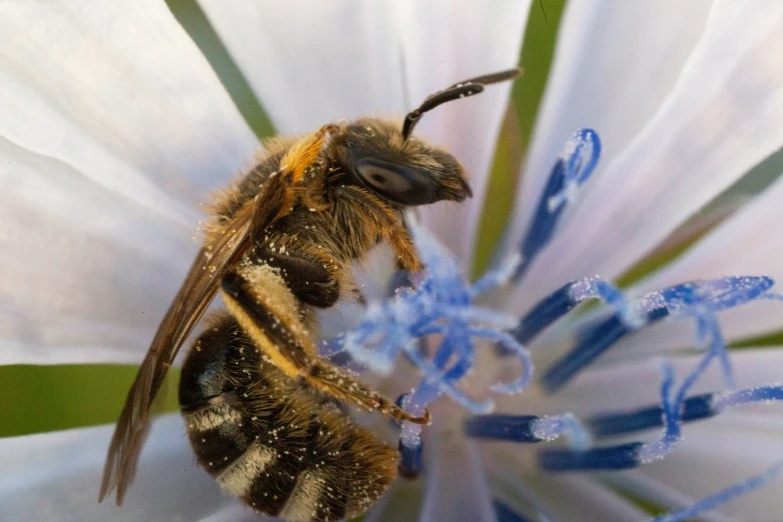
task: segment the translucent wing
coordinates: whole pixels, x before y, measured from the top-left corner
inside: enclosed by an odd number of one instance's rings
[[[183,284],[160,325],[130,390],[110,444],[99,496],[99,501],[117,487],[117,503],[121,504],[128,487],[134,478],[139,455],[150,426],[150,407],[181,346],[203,315],[218,290],[221,280],[228,269],[242,257],[259,233],[293,209],[294,199],[292,185],[302,179],[304,171],[315,162],[324,142],[328,126],[295,143],[280,163],[283,171],[271,176],[264,184],[258,196],[242,208],[225,227],[223,234],[200,250]]]

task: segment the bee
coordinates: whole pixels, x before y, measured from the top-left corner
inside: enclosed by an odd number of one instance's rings
[[[444,103],[481,93],[485,85],[513,79],[520,71],[513,69],[463,81],[429,97],[400,124],[373,118],[327,124],[311,134],[294,138],[276,137],[265,143],[265,152],[254,167],[216,197],[202,247],[173,302],[160,325],[128,395],[109,448],[100,493],[100,501],[116,487],[119,506],[135,474],[138,458],[150,424],[150,406],[179,349],[220,290],[226,310],[212,317],[188,354],[182,370],[179,397],[190,441],[200,464],[229,492],[259,512],[292,521],[332,521],[365,513],[396,478],[399,452],[383,444],[371,431],[357,426],[337,405],[350,405],[365,411],[376,410],[397,422],[429,423],[429,413],[413,417],[346,369],[319,357],[316,346],[317,310],[327,308],[354,290],[351,267],[379,242],[387,240],[396,255],[399,268],[418,272],[422,267],[402,216],[405,208],[446,200],[461,201],[472,195],[462,167],[452,155],[411,135],[421,115]]]

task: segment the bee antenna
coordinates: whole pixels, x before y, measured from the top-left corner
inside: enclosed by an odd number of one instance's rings
[[[521,74],[521,69],[518,67],[469,79],[455,84],[426,98],[418,108],[408,113],[405,118],[402,130],[403,139],[407,140],[411,134],[416,124],[422,115],[443,104],[454,100],[471,96],[481,93],[484,89],[484,86],[514,79]]]

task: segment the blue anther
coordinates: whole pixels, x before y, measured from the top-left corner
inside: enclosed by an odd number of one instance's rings
[[[510,332],[520,344],[526,344],[546,328],[565,315],[575,307],[579,303],[572,298],[570,291],[573,283],[568,283],[563,286],[542,300],[526,315],[521,319],[516,327]]]
[[[516,512],[504,503],[494,498],[493,502],[493,506],[495,513],[497,522],[534,522],[533,519],[527,518]]]
[[[404,477],[410,479],[415,479],[423,472],[423,443],[419,437],[417,444],[409,446],[405,445],[401,440],[399,443],[400,458],[399,467],[399,473]]]
[[[586,423],[591,433],[597,437],[604,437],[635,432],[663,426],[663,406],[653,406],[628,412],[600,414],[588,419]],[[714,394],[709,393],[690,397],[684,401],[680,418],[682,422],[693,421],[712,417],[717,413],[712,406]]]
[[[633,330],[627,324],[618,314],[614,314],[586,331],[576,346],[567,354],[546,371],[541,381],[544,390],[550,393],[555,392],[567,383],[580,371],[593,362],[615,343]],[[659,308],[646,313],[645,323],[649,325],[662,319],[668,315],[668,310]]]
[[[538,463],[541,468],[548,471],[579,471],[602,470],[617,470],[634,468],[640,464],[639,453],[644,444],[639,441],[625,444],[602,448],[595,448],[583,451],[577,451],[565,449],[557,449],[541,451],[538,456]]]
[[[764,472],[754,476],[740,483],[731,486],[694,504],[678,511],[655,518],[652,522],[682,522],[696,518],[701,514],[709,511],[733,499],[751,492],[767,485],[772,480],[778,477],[783,469],[783,463],[777,463]]]
[[[482,415],[471,417],[464,422],[464,430],[469,437],[526,443],[536,443],[546,440],[533,433],[534,426],[539,417],[531,415]]]
[[[596,132],[590,129],[582,129],[573,135],[561,157],[556,161],[521,246],[522,260],[512,279],[517,280],[523,276],[536,256],[551,240],[565,208],[575,199],[579,188],[591,176],[600,157],[601,149],[600,140]]]

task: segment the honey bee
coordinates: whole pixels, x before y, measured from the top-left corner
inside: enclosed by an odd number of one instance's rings
[[[119,505],[135,475],[138,458],[150,423],[150,406],[178,351],[220,289],[226,310],[212,317],[190,351],[181,373],[180,403],[192,447],[201,465],[229,492],[259,512],[292,521],[332,521],[365,513],[396,477],[399,453],[356,424],[336,404],[378,411],[397,422],[429,423],[429,413],[415,418],[357,378],[355,374],[318,356],[315,343],[316,309],[332,307],[341,296],[353,292],[351,263],[362,260],[373,246],[385,240],[392,246],[400,268],[418,272],[422,267],[403,219],[403,209],[445,200],[462,201],[472,193],[462,167],[453,156],[411,135],[421,115],[444,103],[480,93],[486,85],[515,78],[520,70],[512,69],[463,81],[429,97],[400,124],[373,118],[328,124],[308,135],[294,138],[276,137],[265,143],[265,152],[253,168],[216,197],[202,247],[178,293],[160,325],[128,395],[109,448],[100,493],[100,501],[116,487]]]

